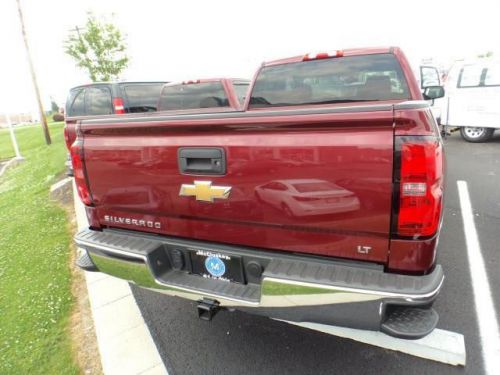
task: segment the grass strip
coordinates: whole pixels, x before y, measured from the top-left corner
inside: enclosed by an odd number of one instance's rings
[[[52,123],[50,127],[53,144],[46,147],[41,126],[26,126],[15,130],[21,152],[26,161],[7,171],[0,179],[0,374],[75,374],[80,373],[72,354],[68,325],[73,302],[69,261],[69,250],[70,237],[65,211],[48,199],[50,187],[65,170],[64,164],[66,153],[62,132],[63,123]],[[9,150],[10,137],[3,129],[0,133],[0,150]]]

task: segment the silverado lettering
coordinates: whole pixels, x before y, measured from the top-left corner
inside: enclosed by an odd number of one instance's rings
[[[104,221],[117,224],[124,224],[145,227],[160,229],[161,228],[161,224],[162,223],[153,221],[145,220],[141,220],[121,217],[106,215],[104,215]]]

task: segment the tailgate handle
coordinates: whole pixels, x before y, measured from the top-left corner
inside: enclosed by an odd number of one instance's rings
[[[226,172],[226,163],[225,152],[223,148],[180,148],[178,151],[178,159],[179,169],[182,174],[211,175],[224,175]]]

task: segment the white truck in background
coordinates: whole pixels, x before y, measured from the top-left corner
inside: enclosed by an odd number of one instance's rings
[[[445,98],[441,99],[441,125],[447,128],[460,128],[460,133],[465,141],[477,143],[487,141],[492,137],[496,129],[500,129],[500,61],[485,58],[468,61],[461,61],[454,64],[449,72],[445,87]]]

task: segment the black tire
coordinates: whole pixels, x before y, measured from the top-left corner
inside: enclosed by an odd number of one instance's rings
[[[460,127],[460,133],[463,139],[468,142],[476,143],[485,142],[491,138],[493,134],[495,129],[491,128],[477,127]]]

